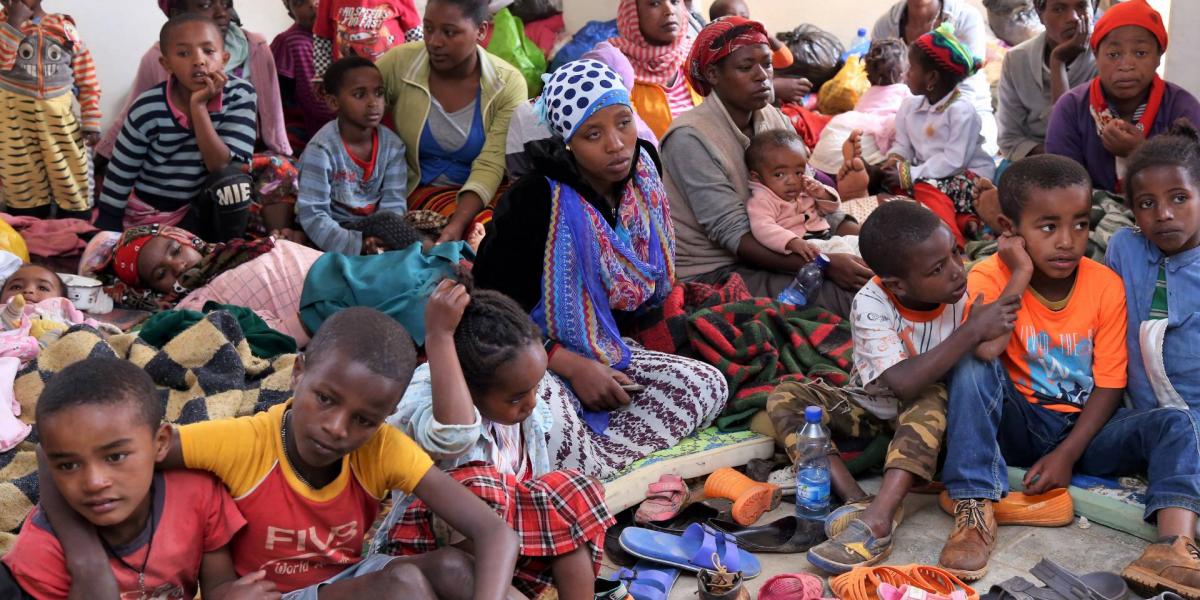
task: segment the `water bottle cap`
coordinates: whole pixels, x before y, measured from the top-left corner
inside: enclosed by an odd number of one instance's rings
[[[865,37],[867,34],[867,30],[864,28],[859,28],[857,32],[858,37]]]
[[[814,406],[810,406],[805,408],[805,419],[807,423],[821,423],[822,419],[823,411],[821,407]]]
[[[815,259],[818,264],[823,268],[827,267],[830,263],[830,259],[826,254],[822,253]]]

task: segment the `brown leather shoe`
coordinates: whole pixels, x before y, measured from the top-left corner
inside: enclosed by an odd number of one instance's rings
[[[980,579],[986,575],[989,557],[996,538],[997,526],[994,515],[992,501],[984,499],[957,500],[954,509],[955,527],[943,548],[939,560],[939,566],[965,581],[974,581]]]
[[[1142,555],[1125,568],[1122,575],[1134,590],[1143,596],[1150,596],[1165,591],[1173,592],[1190,600],[1200,600],[1200,550],[1192,538],[1175,536],[1147,546]]]

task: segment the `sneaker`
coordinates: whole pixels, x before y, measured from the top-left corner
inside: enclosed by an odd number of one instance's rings
[[[807,557],[809,563],[831,574],[840,574],[848,572],[856,567],[870,566],[882,561],[891,553],[893,546],[891,534],[878,539],[863,521],[853,518],[838,535],[808,550]]]
[[[1200,550],[1193,539],[1181,536],[1175,536],[1147,546],[1142,555],[1125,568],[1121,575],[1136,592],[1143,596],[1149,596],[1159,592],[1173,592],[1189,600],[1200,600]]]
[[[834,510],[826,517],[824,529],[827,538],[832,539],[836,537],[853,521],[859,518],[862,513],[867,509],[876,497],[872,495],[855,501],[846,503]],[[904,514],[904,509],[902,504],[897,510],[892,523],[892,532],[896,529],[903,520]]]
[[[955,519],[955,527],[944,546],[939,557],[939,566],[964,581],[974,581],[986,576],[988,561],[995,541],[997,530],[992,501],[984,499],[966,499],[956,501],[954,513]]]
[[[794,464],[771,472],[766,482],[776,486],[785,495],[795,495],[796,481],[796,468]]]

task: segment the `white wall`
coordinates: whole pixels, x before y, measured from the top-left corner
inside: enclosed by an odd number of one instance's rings
[[[157,39],[159,31],[166,18],[158,8],[155,0],[44,0],[44,8],[48,11],[65,13],[74,17],[85,42],[93,53],[102,90],[102,106],[105,128],[124,103],[138,65],[145,52]],[[238,0],[235,5],[246,29],[265,35],[268,40],[291,25],[281,0]]]
[[[1166,77],[1171,81],[1182,86],[1194,95],[1200,96],[1200,71],[1197,67],[1200,62],[1200,36],[1196,36],[1196,27],[1200,22],[1200,0],[1184,0],[1173,4],[1170,25],[1169,49],[1166,59]]]

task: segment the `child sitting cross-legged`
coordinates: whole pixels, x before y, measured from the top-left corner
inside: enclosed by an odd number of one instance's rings
[[[170,426],[163,422],[164,409],[149,375],[129,362],[113,358],[89,358],[64,368],[48,381],[37,401],[37,430],[49,476],[41,479],[41,504],[26,520],[15,545],[3,561],[25,594],[38,599],[77,597],[193,598],[199,588],[205,598],[268,598],[274,588],[258,569],[248,570],[239,581],[230,558],[230,541],[246,524],[226,489],[210,474],[179,470],[155,473],[155,463],[166,454],[171,436]],[[94,526],[103,549],[94,563],[68,561],[63,549],[73,549],[69,535]]]
[[[383,80],[378,68],[367,58],[351,56],[336,61],[327,71],[323,82],[324,90],[338,117],[321,128],[309,143],[301,157],[299,191],[296,208],[297,219],[307,236],[320,250],[352,255],[371,254],[387,249],[380,239],[347,227],[380,211],[402,214],[407,210],[406,189],[405,145],[390,128],[380,126],[386,107]]]
[[[403,599],[466,598],[499,600],[516,594],[509,583],[517,555],[516,536],[489,507],[435,466],[429,456],[407,436],[385,423],[403,394],[415,368],[416,354],[412,339],[400,324],[375,309],[358,307],[342,310],[324,322],[293,368],[293,400],[252,416],[180,426],[160,467],[167,469],[192,468],[213,472],[229,489],[248,524],[231,545],[233,563],[240,574],[262,570],[288,600],[304,600],[373,597]],[[393,487],[418,496],[445,522],[473,542],[474,560],[458,549],[446,549],[415,557],[363,556],[364,538],[379,513],[382,500]]]
[[[798,459],[795,435],[804,422],[805,408],[813,406],[824,408],[828,426],[839,435],[860,437],[892,432],[883,482],[876,497],[866,495],[835,452],[830,456],[832,489],[848,503],[829,515],[825,528],[830,539],[808,551],[809,563],[834,574],[883,561],[892,551],[894,527],[900,520],[900,504],[914,483],[930,481],[936,471],[939,448],[946,422],[946,389],[941,383],[954,363],[981,342],[1010,331],[1017,303],[1014,299],[976,306],[967,320],[966,277],[961,254],[948,227],[934,214],[913,201],[893,201],[876,208],[863,225],[859,241],[864,259],[877,276],[858,291],[851,309],[855,365],[852,385],[842,388],[819,382],[783,384],[769,398],[768,411],[779,440],[794,461]]]
[[[947,449],[943,480],[954,505],[955,526],[940,555],[939,565],[964,580],[983,578],[998,531],[993,507],[1009,490],[1006,465],[1029,468],[1022,482],[1028,495],[1069,486],[1073,472],[1102,477],[1148,474],[1145,519],[1157,525],[1161,539],[1124,571],[1133,582],[1146,581],[1195,598],[1200,587],[1200,562],[1193,542],[1200,505],[1200,449],[1196,434],[1198,425],[1192,413],[1174,408],[1126,408],[1121,406],[1127,380],[1126,309],[1123,280],[1107,268],[1084,257],[1088,239],[1092,189],[1086,169],[1068,158],[1044,154],[1014,162],[1002,175],[999,184],[1002,234],[998,254],[977,264],[968,275],[968,296],[988,300],[1017,296],[1022,300],[1013,331],[983,344],[957,364],[951,376],[948,410]]]
[[[840,221],[836,233],[826,216],[838,211],[841,202],[836,192],[816,180],[808,164],[808,154],[801,138],[793,131],[780,129],[763,132],[753,138],[744,155],[751,178],[751,193],[746,205],[753,236],[765,247],[782,254],[796,254],[809,262],[822,253],[847,253],[857,255],[857,223],[849,220]]]
[[[950,24],[946,23],[920,37],[910,46],[907,83],[914,96],[904,101],[895,118],[895,140],[889,151],[889,157],[882,167],[883,184],[887,191],[911,196],[932,210],[947,223],[960,245],[965,244],[967,236],[979,228],[979,222],[974,207],[975,187],[979,178],[992,178],[995,168],[995,161],[983,148],[982,121],[967,93],[960,88],[961,84],[982,67],[982,61],[957,39]]]
[[[555,421],[550,407],[538,398],[548,361],[539,327],[515,301],[491,289],[469,292],[464,286],[445,279],[433,293],[426,311],[426,348],[430,363],[420,366],[395,415],[388,419],[438,459],[436,463],[503,514],[523,540],[513,584],[530,598],[537,597],[552,584],[563,600],[591,600],[599,568],[605,530],[615,522],[605,505],[602,485],[574,470],[555,469],[546,441]],[[437,520],[423,501],[408,505],[398,503],[383,528],[390,548],[401,553],[419,552],[458,542],[462,536],[439,537]]]

